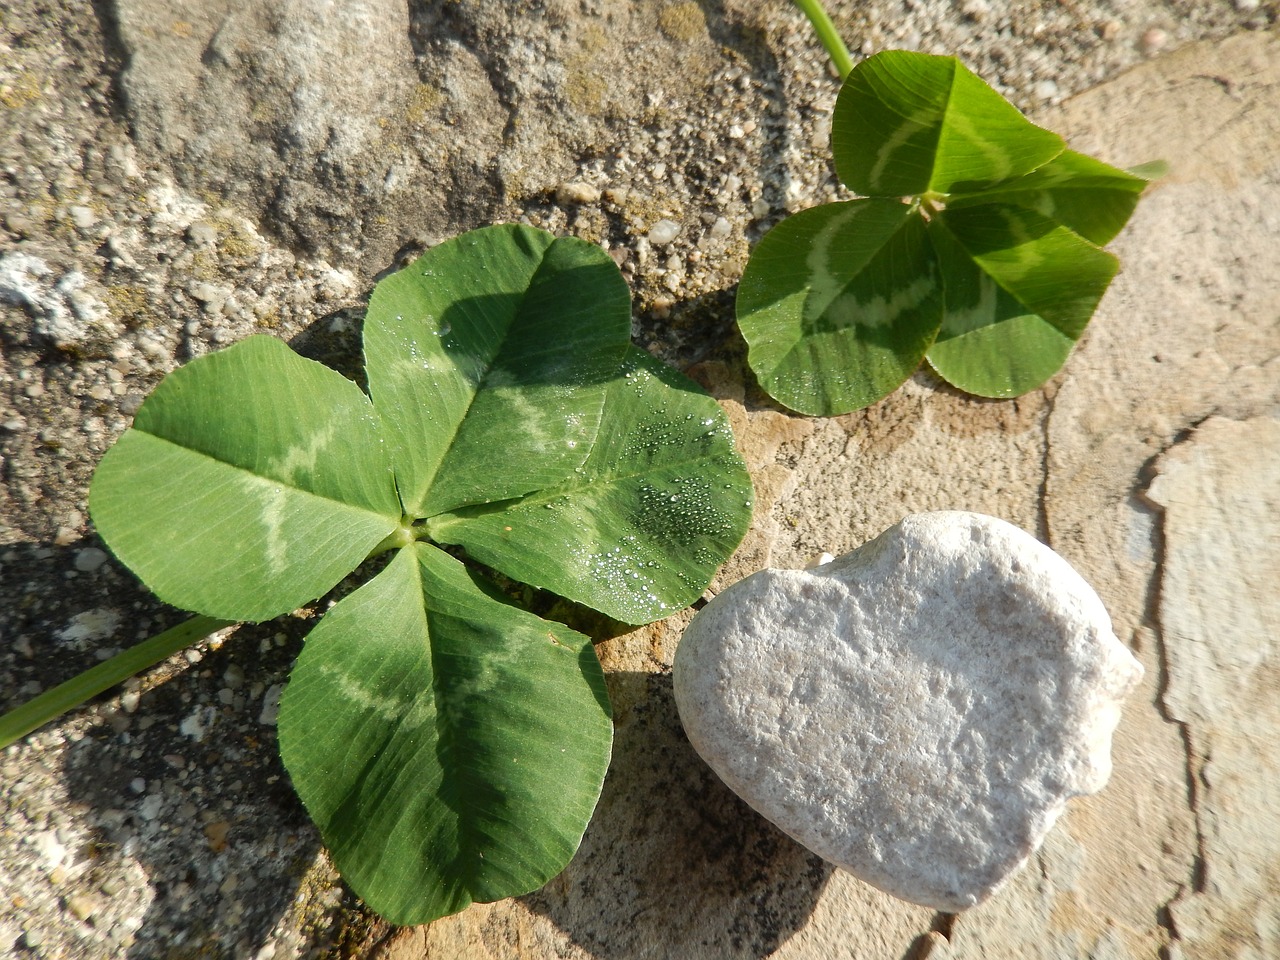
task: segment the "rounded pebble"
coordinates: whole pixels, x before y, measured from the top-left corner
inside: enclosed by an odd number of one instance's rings
[[[88,922],[95,912],[97,906],[93,899],[85,895],[74,895],[69,897],[66,904],[67,908],[75,917],[83,922]]]
[[[557,186],[555,193],[557,201],[562,204],[591,204],[600,201],[602,193],[600,189],[588,183],[575,181],[562,183]]]
[[[97,216],[92,209],[86,206],[78,205],[68,208],[68,214],[72,222],[78,229],[87,230],[91,228],[97,221]]]
[[[1145,55],[1151,56],[1157,53],[1167,45],[1169,37],[1167,32],[1160,28],[1153,27],[1144,32],[1140,41],[1140,48]]]
[[[18,214],[11,214],[6,215],[5,221],[7,229],[11,232],[19,236],[27,236],[31,234],[34,228],[33,222],[28,218]]]
[[[74,563],[75,569],[81,572],[93,572],[101,568],[109,558],[107,553],[99,548],[91,547],[80,550],[77,554]]]
[[[652,226],[648,233],[648,241],[655,246],[664,246],[674,241],[681,231],[681,225],[669,219],[661,219]]]

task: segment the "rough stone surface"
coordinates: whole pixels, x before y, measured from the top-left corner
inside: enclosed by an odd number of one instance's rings
[[[966,909],[986,899],[1038,847],[1070,797],[1095,793],[1109,777],[1111,735],[1120,717],[1120,702],[1140,680],[1143,670],[1117,639],[1099,597],[1060,557],[1021,530],[995,518],[955,511],[912,515],[864,546],[811,571],[764,570],[728,588],[699,613],[686,629],[674,662],[674,690],[682,721],[694,747],[723,780],[755,809],[819,855],[897,897],[950,912]]]
[[[81,551],[102,546],[87,522],[85,495],[93,467],[162,375],[189,358],[263,330],[355,375],[361,305],[377,276],[437,240],[492,221],[522,221],[605,245],[636,293],[635,342],[708,385],[731,417],[758,490],[755,525],[713,590],[767,566],[797,568],[823,549],[844,553],[913,510],[967,509],[1005,517],[1050,544],[1093,583],[1148,676],[1121,718],[1109,788],[1072,804],[1042,847],[994,898],[954,919],[892,898],[813,857],[734,797],[691,750],[677,722],[668,671],[689,613],[598,643],[616,710],[618,746],[604,799],[578,858],[545,890],[391,936],[339,885],[278,761],[271,707],[317,608],[203,643],[0,754],[0,953],[133,960],[155,957],[604,958],[763,958],[1147,960],[1189,945],[1194,917],[1198,957],[1235,958],[1265,882],[1213,883],[1258,869],[1254,844],[1210,839],[1213,806],[1264,795],[1261,767],[1235,785],[1199,790],[1196,770],[1214,774],[1200,719],[1173,720],[1161,692],[1184,668],[1162,630],[1163,576],[1181,548],[1146,492],[1158,459],[1212,415],[1242,422],[1273,415],[1280,400],[1280,272],[1270,269],[1280,228],[1280,75],[1275,3],[1158,0],[960,4],[936,0],[835,0],[826,5],[857,56],[894,46],[957,54],[1037,119],[1114,163],[1167,158],[1174,168],[1113,245],[1124,267],[1061,377],[1018,401],[982,401],[955,393],[924,372],[867,412],[818,421],[780,412],[752,384],[732,322],[732,295],[751,243],[784,214],[839,196],[826,143],[837,86],[824,54],[793,4],[732,0],[554,0],[249,5],[242,0],[108,0],[90,5],[7,0],[0,15],[0,255],[37,259],[50,272],[16,277],[25,294],[0,298],[0,702],[18,702],[175,622],[116,563],[80,570]],[[111,638],[60,635],[94,610],[119,616]],[[647,232],[663,218],[683,228],[667,247],[654,247]],[[69,323],[64,335],[47,326],[49,304]],[[72,899],[95,906],[88,922],[68,911]]]
[[[342,249],[360,231],[362,210],[354,209],[349,198],[355,191],[385,203],[418,198],[397,196],[394,187],[406,150],[401,144],[414,81],[407,5],[385,0],[297,0],[269,5],[233,0],[184,6],[150,0],[122,0],[114,5],[114,24],[127,64],[121,78],[124,101],[136,138],[149,155],[170,158],[181,180],[269,212],[277,228],[314,249]]]
[[[1280,419],[1265,417],[1237,421],[1213,417],[1160,457],[1147,496],[1163,510],[1167,559],[1160,602],[1160,619],[1170,660],[1170,679],[1162,698],[1171,718],[1184,725],[1195,750],[1188,771],[1195,786],[1203,872],[1200,889],[1186,892],[1171,907],[1174,923],[1189,956],[1280,957],[1280,743],[1274,733],[1280,726],[1280,522]]]

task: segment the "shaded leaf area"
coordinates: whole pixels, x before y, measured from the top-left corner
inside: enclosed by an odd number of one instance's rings
[[[1071,150],[1064,150],[1060,155],[1033,172],[976,193],[950,198],[947,205],[949,210],[988,204],[1014,204],[1028,208],[1063,225],[1099,247],[1111,241],[1126,224],[1150,179],[1111,166],[1103,162]]]
[[[716,570],[745,534],[751,518],[752,485],[722,410],[699,386],[632,347],[619,377],[608,387],[599,435],[588,459],[566,482],[514,501],[435,516],[427,526],[433,540],[465,547],[471,556],[513,578],[549,590],[629,623],[647,623],[688,605],[702,593]]]
[[[430,250],[410,266],[378,283],[363,327],[369,390],[387,425],[399,488],[406,513],[421,518],[465,505],[511,498],[561,481],[586,460],[599,425],[606,383],[615,377],[630,342],[630,295],[616,265],[599,246],[513,224],[473,231]]]
[[[612,728],[602,673],[589,638],[510,605],[461,563],[428,544],[402,549],[377,577],[335,605],[308,638],[282,701],[279,723],[282,756],[296,788],[346,880],[368,904],[393,923],[418,924],[461,910],[473,901],[487,902],[537,889],[563,868],[578,847],[599,795],[610,756]]]
[[[866,59],[851,71],[837,100],[831,131],[836,171],[851,189],[872,199],[823,205],[786,219],[761,239],[744,272],[737,302],[738,323],[749,346],[748,362],[765,392],[801,413],[828,415],[849,412],[873,403],[901,384],[925,356],[944,380],[982,397],[1011,397],[1039,387],[1059,370],[1090,319],[1118,266],[1115,258],[1099,250],[1123,229],[1148,182],[1163,171],[1158,163],[1125,171],[1066,148],[1060,137],[1035,125],[954,58],[891,50]]]
[[[949,382],[973,394],[991,397],[1014,397],[1041,384],[1059,369],[1089,320],[1118,266],[1118,260],[1064,227],[1026,208],[1005,205],[946,211],[929,226],[941,266],[946,300],[945,316],[937,339],[928,352],[929,363]]]
[[[296,608],[331,589],[400,524],[401,513],[390,465],[381,443],[378,415],[360,389],[332,370],[300,357],[272,336],[254,336],[224,351],[199,358],[168,375],[141,406],[133,425],[107,453],[94,474],[89,500],[92,520],[111,550],[163,600],[176,606],[220,619],[264,621]]]

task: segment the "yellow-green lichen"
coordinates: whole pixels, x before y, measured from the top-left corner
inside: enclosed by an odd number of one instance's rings
[[[277,122],[278,116],[278,111],[275,105],[266,100],[259,100],[254,103],[250,112],[250,120],[256,123],[260,123],[264,124]]]
[[[608,84],[604,78],[604,72],[596,54],[607,46],[608,38],[602,28],[593,24],[585,29],[579,39],[580,52],[568,58],[565,64],[566,72],[565,97],[574,109],[588,116],[600,116],[605,112],[608,90]]]
[[[666,6],[659,12],[659,29],[671,40],[688,43],[707,35],[707,26],[704,12],[699,4],[693,0]]]
[[[217,232],[217,249],[222,256],[233,259],[246,260],[257,256],[262,245],[242,230],[237,222],[227,217],[215,217],[212,222]]]
[[[148,292],[145,286],[133,284],[109,286],[104,289],[104,298],[111,316],[131,329],[149,326],[155,320],[155,315],[150,306]]]
[[[216,255],[206,249],[196,250],[192,256],[188,273],[193,279],[210,282],[220,277],[222,271]]]
[[[583,55],[571,59],[566,65],[568,74],[565,89],[565,95],[571,106],[585,114],[592,116],[599,116],[605,112],[608,86],[605,80],[592,66],[590,57]]]
[[[580,207],[575,213],[572,224],[572,234],[588,242],[597,244],[607,242],[609,235],[609,219],[598,207]]]
[[[415,126],[421,125],[431,113],[437,110],[444,100],[443,94],[437,89],[427,84],[417,83],[410,93],[406,110],[406,118],[409,124]]]
[[[40,99],[42,85],[38,76],[30,70],[20,69],[15,78],[0,83],[0,106],[10,109],[20,109]]]
[[[322,854],[310,860],[300,857],[295,860],[290,871],[297,883],[297,889],[293,899],[290,922],[311,942],[318,943],[332,939],[336,919],[335,915],[341,898],[338,874],[326,856]]]

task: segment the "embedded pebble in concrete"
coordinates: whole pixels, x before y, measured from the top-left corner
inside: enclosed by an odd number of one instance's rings
[[[950,913],[983,902],[1038,847],[1070,797],[1101,790],[1110,775],[1110,746],[1122,700],[1141,680],[1143,669],[1116,637],[1100,598],[1066,561],[1017,526],[969,512],[914,514],[863,547],[809,571],[764,570],[738,582],[713,599],[686,628],[673,665],[675,698],[690,742],[716,773],[752,807],[817,854],[894,896]]]
[[[81,550],[77,553],[74,562],[75,570],[82,572],[95,572],[103,566],[109,558],[105,551],[94,547],[89,547]]]
[[[657,246],[664,246],[674,241],[681,231],[681,225],[669,219],[661,219],[652,226],[648,233],[648,238],[651,243]]]

